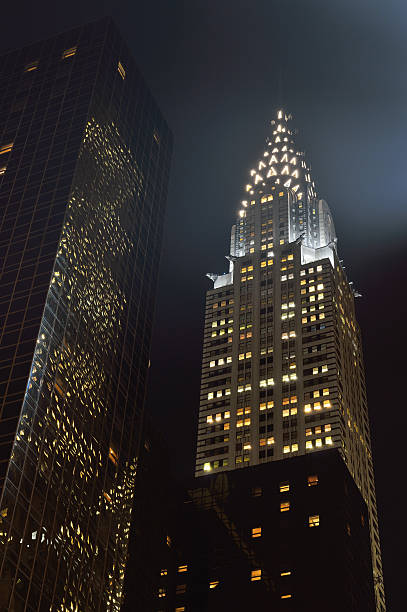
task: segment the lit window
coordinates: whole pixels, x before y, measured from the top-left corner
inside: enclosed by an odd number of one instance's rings
[[[109,459],[116,465],[118,465],[118,456],[117,454],[111,446],[109,449]]]
[[[6,166],[2,166],[4,167],[0,167],[0,176],[5,174],[6,170]]]
[[[167,574],[167,569],[161,569],[160,574],[162,576],[166,576]]]
[[[176,595],[183,594],[186,592],[186,584],[176,585]]]
[[[279,488],[280,492],[287,492],[291,489],[290,488],[289,482],[284,482],[280,484]]]
[[[186,609],[185,606],[180,606],[182,607],[177,607],[175,608],[175,612],[185,612]]]
[[[288,599],[292,597],[292,595],[290,594],[283,594],[285,595],[281,595],[281,599]]]
[[[118,64],[118,68],[117,68],[119,73],[123,80],[125,79],[126,73],[126,72],[121,62],[119,60]]]
[[[291,450],[293,452],[297,452],[299,447],[298,448],[298,443],[294,443],[293,445],[292,443]]]
[[[308,476],[307,483],[308,481],[308,486],[313,486],[318,485],[319,480],[317,475],[310,475],[312,476]]]
[[[251,581],[257,581],[261,580],[261,569],[251,570]]]
[[[14,143],[13,142],[0,146],[0,155],[5,154],[11,152]]]
[[[171,547],[172,541],[170,536],[168,534],[166,537],[166,543],[169,548]]]
[[[67,49],[62,53],[62,59],[66,59],[75,55],[77,51],[77,46],[74,46],[74,47]]]
[[[203,469],[205,471],[211,471],[211,466],[210,462],[206,462],[205,464],[204,462]]]
[[[284,571],[280,573],[281,578],[282,577],[286,576],[290,576],[291,575],[291,571]]]
[[[260,527],[256,527],[258,528],[252,528],[251,535],[252,533],[252,538],[257,538],[261,537],[262,533],[262,528]]]
[[[158,598],[161,598],[166,597],[166,589],[164,587],[160,587],[158,590]]]
[[[290,452],[290,446],[286,445],[288,446],[284,446],[283,449],[283,453],[285,454]]]
[[[181,565],[179,566],[178,567],[178,573],[180,573],[187,572],[188,566],[186,565]]]
[[[33,71],[37,69],[39,64],[39,60],[34,60],[36,61],[31,62],[25,66],[24,71],[25,72],[29,72]]]
[[[285,512],[290,510],[290,503],[289,501],[285,501],[280,503],[280,512]]]
[[[320,519],[319,515],[311,515],[313,516],[309,516],[309,527],[316,527],[320,525]]]
[[[306,441],[306,449],[311,449],[313,448],[313,444],[312,441],[308,440],[310,441]]]
[[[329,436],[325,438],[325,443],[328,445],[332,445],[333,443],[332,438],[333,437]]]
[[[211,581],[209,584],[209,588],[212,589],[216,588],[219,584],[219,581]]]

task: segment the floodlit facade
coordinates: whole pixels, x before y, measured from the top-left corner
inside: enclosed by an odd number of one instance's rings
[[[315,453],[332,448],[339,450],[368,507],[377,611],[385,611],[385,605],[370,437],[360,333],[355,317],[354,298],[357,294],[348,280],[337,254],[337,241],[332,217],[327,203],[318,197],[308,164],[295,143],[290,116],[280,109],[271,123],[271,132],[262,155],[250,173],[236,223],[232,228],[228,272],[224,274],[209,274],[214,288],[207,292],[196,466],[196,476],[238,469]]]
[[[1,272],[0,331],[0,609],[12,611],[119,610],[122,600],[124,575],[135,482],[151,330],[172,137],[163,118],[120,35],[108,18],[4,55],[0,60],[0,201],[2,212],[0,231]]]

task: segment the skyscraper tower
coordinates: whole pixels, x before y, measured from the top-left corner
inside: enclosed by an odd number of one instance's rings
[[[0,333],[0,609],[12,611],[119,610],[121,601],[147,371],[151,330],[171,148],[171,133],[112,20],[104,19],[0,57],[0,268],[1,272]]]
[[[269,462],[279,462],[333,448],[338,448],[368,507],[377,611],[385,611],[385,606],[372,459],[360,332],[355,318],[354,299],[356,293],[347,278],[337,254],[337,241],[332,217],[327,203],[318,197],[308,164],[295,143],[290,115],[279,109],[271,123],[271,130],[263,153],[251,171],[236,223],[232,228],[228,272],[224,274],[208,274],[215,286],[207,293],[196,465],[196,476],[239,469]]]

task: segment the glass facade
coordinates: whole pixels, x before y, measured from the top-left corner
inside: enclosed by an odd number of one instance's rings
[[[2,212],[0,239],[2,275],[0,363],[0,473],[1,477],[0,530],[1,610],[120,610],[131,513],[133,501],[158,264],[171,149],[171,134],[113,23],[107,18],[7,55],[0,59],[1,86],[0,193]]]

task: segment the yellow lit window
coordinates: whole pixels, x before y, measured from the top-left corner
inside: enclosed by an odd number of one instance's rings
[[[178,573],[180,573],[187,572],[188,566],[186,565],[181,565],[179,566],[178,567]]]
[[[160,587],[158,590],[158,598],[161,598],[166,597],[166,589],[164,587]]]
[[[257,538],[261,537],[262,533],[262,528],[260,527],[255,527],[257,528],[252,528],[251,534],[252,536],[252,538]]]
[[[264,260],[265,261],[261,261],[261,267],[266,267],[266,261]]]
[[[14,143],[12,142],[1,146],[0,147],[0,155],[3,154],[5,154],[11,152]]]
[[[77,46],[74,46],[74,47],[67,49],[62,53],[62,59],[66,59],[75,55],[77,51]]]
[[[281,599],[288,599],[292,597],[292,595],[290,594],[283,594],[285,595],[281,595]]]
[[[290,452],[290,446],[287,446],[287,445],[283,447],[283,453],[285,454]]]
[[[293,445],[292,443],[291,450],[293,452],[297,452],[298,450],[298,443],[294,443]]]
[[[309,527],[316,527],[320,525],[320,519],[319,515],[311,515],[313,516],[309,516]]]
[[[316,447],[321,447],[322,445],[322,440],[320,439],[316,439],[315,442]]]
[[[171,547],[172,541],[170,536],[168,534],[166,537],[166,543],[169,548]]]
[[[261,569],[251,570],[251,581],[257,581],[261,580]]]
[[[312,441],[306,441],[306,449],[311,449],[313,448],[313,444]]]
[[[124,80],[126,76],[126,72],[124,68],[122,63],[119,60],[118,64],[118,68],[117,68],[119,73],[123,80]]]
[[[310,475],[312,476],[308,476],[307,483],[308,481],[308,486],[313,486],[318,485],[319,480],[317,475]]]
[[[287,257],[287,260],[293,260],[293,254],[289,254]]]
[[[280,573],[281,578],[282,577],[286,576],[290,576],[291,575],[291,571],[284,571]]]
[[[186,609],[185,606],[180,606],[182,607],[177,607],[175,608],[175,612],[185,612]]]
[[[118,465],[118,456],[114,449],[111,446],[109,449],[109,459],[116,465]]]
[[[0,167],[0,176],[5,174],[6,170],[6,166],[2,166],[4,167]]]
[[[332,445],[333,443],[332,437],[330,436],[329,436],[325,438],[325,443],[328,445]]]
[[[29,72],[33,71],[37,69],[39,64],[39,60],[34,60],[36,61],[31,62],[25,66],[24,71],[25,72]]]
[[[289,501],[285,501],[280,503],[280,512],[285,512],[290,510],[290,503]]]
[[[203,469],[205,471],[211,471],[211,466],[210,462],[206,462],[205,464],[204,462]]]
[[[281,483],[279,488],[280,492],[287,492],[291,489],[290,488],[289,482],[285,482]]]
[[[325,388],[324,390],[323,388],[323,394],[324,396],[329,395],[329,388]]]
[[[311,404],[305,404],[304,408],[304,412],[307,413],[311,412],[312,408],[311,409]]]
[[[161,569],[160,574],[162,576],[168,575],[167,574],[167,569]]]
[[[212,589],[216,588],[219,584],[219,581],[215,580],[217,581],[211,581],[209,584],[209,588]]]

